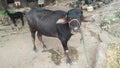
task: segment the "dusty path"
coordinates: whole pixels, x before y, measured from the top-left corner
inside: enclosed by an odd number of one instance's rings
[[[41,45],[37,47],[39,48],[39,51],[36,53],[34,52],[32,48],[33,48],[32,42],[31,40],[30,33],[24,33],[26,34],[22,34],[7,36],[2,38],[3,40],[4,38],[4,40],[0,42],[0,68],[27,68],[25,67],[30,68],[56,68],[56,66],[53,62],[52,60],[51,62],[51,53],[47,52],[42,52],[43,48],[42,50],[42,45],[39,44],[42,44],[37,41],[36,40],[37,44],[37,45]],[[73,36],[69,42],[68,45],[73,47],[76,51],[77,49],[77,55],[79,55],[78,58],[75,58],[73,63],[74,63],[75,68],[82,67],[86,67],[86,63],[83,47],[80,43],[80,39],[79,41],[80,36],[81,35],[77,34]],[[46,47],[49,49],[53,49],[60,48],[58,49],[62,52],[63,51],[62,48],[60,41],[56,38],[53,38],[43,37],[43,41],[44,40],[46,45],[50,45]],[[90,44],[86,46],[89,53],[89,57],[90,61],[92,58],[91,64],[91,66],[94,62],[95,50],[96,45],[89,45],[97,42],[95,41],[93,42],[89,42],[86,44]],[[61,65],[58,65],[58,68],[61,67],[66,68],[65,59],[64,54],[60,54],[63,56],[62,59],[62,63],[59,64]],[[88,40],[90,41],[92,38],[93,40],[96,38],[92,37]]]
[[[68,67],[75,68],[87,68],[87,65],[83,45],[80,41],[80,34],[78,33],[72,36],[68,43],[69,48],[72,49],[72,56],[71,56],[73,61],[73,65],[70,66],[66,64],[62,46],[59,40],[56,38],[47,37],[43,36],[43,39],[46,45],[48,50],[52,49],[54,51],[59,51],[60,54],[62,58],[61,59],[61,63],[58,65],[57,66],[51,58],[51,56],[55,53],[51,53],[50,51],[45,52],[41,52],[43,51],[42,45],[37,39],[36,44],[38,45],[37,48],[39,49],[37,53],[36,54],[33,50],[33,46],[31,36],[29,31],[28,26],[26,26],[19,32],[17,32],[17,34],[12,33],[12,35],[11,36],[11,32],[15,32],[10,29],[9,28],[11,27],[2,26],[3,28],[7,28],[6,31],[0,31],[0,68],[70,68]],[[93,23],[91,24],[84,24],[83,27],[85,41],[85,45],[86,47],[90,65],[91,65],[91,68],[93,68],[93,67],[95,63],[96,48],[99,43],[99,42],[95,36],[94,33],[92,35],[91,30],[93,30],[98,33],[99,33],[100,30],[98,26],[97,26]],[[59,7],[54,6],[54,8],[52,7],[48,7],[51,9],[64,9],[68,10],[68,7],[64,7],[58,6]],[[86,14],[87,15],[91,15],[95,13],[97,14],[97,11],[92,13]],[[5,36],[2,35],[6,34],[5,35]]]
[[[58,65],[57,66],[51,58],[51,57],[53,54],[52,53],[48,51],[46,52],[42,52],[43,48],[42,49],[42,45],[37,39],[36,43],[39,51],[36,54],[33,50],[33,46],[30,33],[28,27],[28,25],[21,30],[21,32],[16,32],[15,30],[15,33],[11,31],[11,33],[8,29],[8,33],[6,30],[6,34],[8,35],[2,36],[1,35],[0,42],[0,68],[51,68],[62,67],[64,68],[69,67],[66,63],[65,57],[63,53],[63,49],[61,44],[59,40],[57,38],[47,37],[43,36],[43,39],[46,45],[47,45],[47,50],[52,49],[56,51],[59,50],[60,55],[62,56],[61,61],[62,62]],[[69,48],[72,49],[72,56],[71,56],[73,61],[73,65],[70,67],[79,68],[83,68],[87,67],[85,55],[82,43],[80,43],[80,35],[79,33],[72,36],[68,43]],[[95,55],[96,51],[96,43],[98,43],[96,39],[90,35],[90,32],[86,29],[84,29],[85,37],[86,46],[89,57],[90,63],[92,67],[94,64]],[[10,34],[12,35],[9,35]]]

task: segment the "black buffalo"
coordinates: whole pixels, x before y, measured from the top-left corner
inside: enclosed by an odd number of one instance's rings
[[[71,31],[76,32],[78,32],[80,28],[81,22],[81,21],[85,20],[83,16],[83,11],[82,11],[79,9],[72,9],[67,12],[59,10],[54,11],[45,9],[37,8],[35,9],[33,9],[29,12],[28,12],[26,16],[27,16],[27,18],[30,29],[33,41],[34,46],[34,50],[36,50],[35,39],[35,33],[37,32],[38,39],[43,43],[43,47],[46,47],[43,41],[42,40],[42,35],[53,37],[55,37],[59,38],[59,39],[61,42],[64,49],[65,53],[67,57],[67,62],[69,62],[70,64],[71,61],[68,55],[68,50],[67,43],[70,38],[72,34]]]

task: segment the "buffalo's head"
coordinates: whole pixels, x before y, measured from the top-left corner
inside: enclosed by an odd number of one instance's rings
[[[74,8],[76,9],[72,9],[68,11],[67,16],[67,20],[71,29],[73,30],[71,31],[78,32],[80,28],[81,22],[89,22],[94,21],[94,19],[90,17],[84,17],[83,15],[83,11],[80,9]]]
[[[67,20],[70,27],[74,32],[78,32],[81,24],[81,22],[83,18],[83,11],[82,11],[79,9],[72,9],[68,11],[67,16]]]
[[[82,21],[87,22],[95,20],[89,17],[84,17],[83,15],[83,11],[79,9],[75,8],[76,9],[72,9],[67,12],[66,18],[59,19],[58,22],[60,22],[64,23],[64,22],[69,24],[69,26],[73,32],[78,32],[80,28],[81,22],[84,22]]]

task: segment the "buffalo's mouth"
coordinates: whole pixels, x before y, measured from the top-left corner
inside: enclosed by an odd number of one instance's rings
[[[77,19],[73,19],[68,22],[69,24],[70,29],[71,28],[72,33],[75,32],[73,33],[79,32],[80,26],[81,21],[80,23]]]
[[[71,33],[74,34],[78,33],[80,29],[81,28],[75,30],[73,29],[72,28]]]

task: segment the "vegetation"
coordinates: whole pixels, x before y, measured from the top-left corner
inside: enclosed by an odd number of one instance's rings
[[[4,10],[0,10],[0,15],[6,16],[8,14],[4,13]],[[15,13],[15,11],[11,10],[10,9],[10,13]]]
[[[4,10],[0,10],[0,15],[6,16],[8,14],[4,14]]]
[[[120,43],[109,43],[108,49],[107,52],[107,68],[120,68]]]
[[[101,28],[109,33],[114,36],[118,38],[120,38],[120,24],[119,26],[120,22],[119,23],[120,19],[120,10],[116,10],[116,12],[115,12],[109,16],[105,17],[100,26]]]

